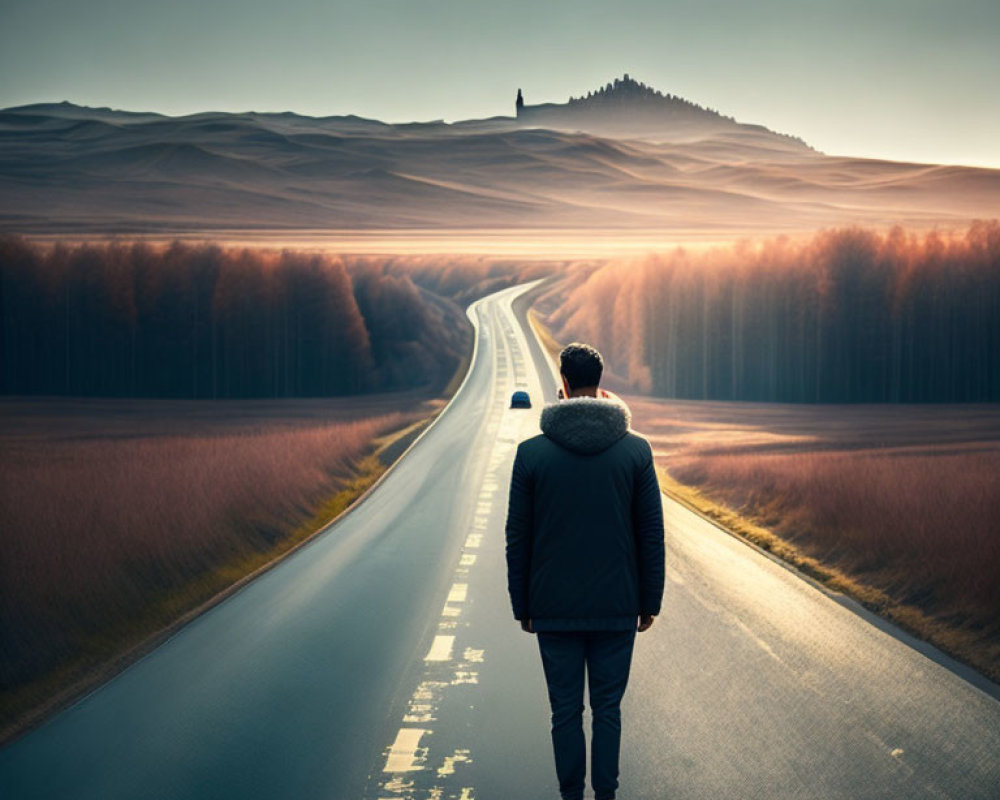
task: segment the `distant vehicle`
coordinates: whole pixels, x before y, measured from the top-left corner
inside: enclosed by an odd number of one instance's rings
[[[530,398],[527,392],[523,391],[515,391],[512,396],[511,401],[510,408],[531,408],[531,403]]]

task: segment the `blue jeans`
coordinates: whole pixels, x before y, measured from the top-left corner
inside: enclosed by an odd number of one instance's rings
[[[596,800],[610,800],[618,787],[618,768],[621,728],[620,704],[628,681],[636,630],[626,631],[566,631],[538,632],[537,637],[547,684],[552,714],[552,738],[560,793],[564,800],[583,800],[586,771],[586,748],[582,720],[585,664],[588,679],[592,724],[591,758],[592,782]]]

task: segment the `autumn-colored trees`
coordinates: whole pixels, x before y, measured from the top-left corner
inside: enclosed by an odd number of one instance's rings
[[[634,261],[612,262],[592,273],[549,318],[562,339],[591,340],[607,357],[610,369],[636,390],[659,396],[694,399],[806,402],[935,402],[1000,400],[1000,222],[975,222],[964,235],[929,234],[919,237],[896,227],[885,235],[857,228],[823,232],[801,245],[780,238],[755,246],[746,244],[698,253],[682,250]]]
[[[348,265],[339,258],[299,252],[277,252],[176,243],[166,248],[120,243],[45,248],[15,237],[0,238],[0,358],[0,393],[183,397],[326,396],[421,386],[440,387],[448,380],[469,347],[471,332],[458,307],[417,287],[403,268],[393,271],[365,261]]]

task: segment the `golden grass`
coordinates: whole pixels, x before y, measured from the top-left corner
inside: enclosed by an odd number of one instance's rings
[[[470,353],[464,354],[456,369],[442,393],[444,395],[449,397],[456,393],[458,389],[461,385],[470,366],[472,354]]]
[[[563,347],[556,339],[549,328],[543,323],[540,316],[533,308],[529,308],[527,314],[528,321],[535,333],[537,338],[543,349],[552,359],[554,363],[558,364],[558,356]]]

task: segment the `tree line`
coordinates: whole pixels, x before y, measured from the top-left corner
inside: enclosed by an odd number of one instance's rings
[[[331,396],[417,387],[443,388],[471,347],[471,328],[458,305],[415,284],[405,269],[369,259],[347,262],[338,257],[294,251],[279,252],[176,242],[164,247],[125,242],[45,246],[10,236],[0,238],[0,392],[7,394],[186,397],[200,398]]]
[[[591,340],[606,353],[611,371],[635,391],[673,398],[784,402],[952,402],[1000,400],[1000,223],[979,221],[962,234],[914,234],[897,227],[884,234],[857,228],[825,231],[802,243],[781,238],[756,245],[747,243],[701,252],[681,249],[636,260],[610,262],[579,283],[549,318],[561,338]]]

